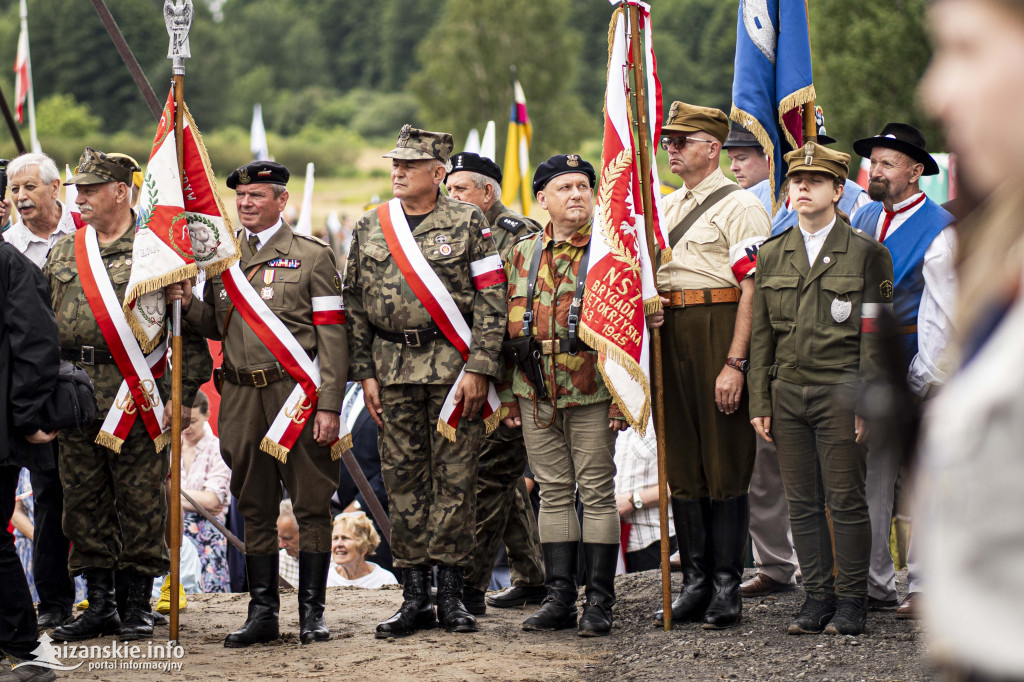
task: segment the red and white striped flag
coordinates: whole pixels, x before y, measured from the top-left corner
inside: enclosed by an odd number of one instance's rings
[[[84,220],[81,215],[81,211],[76,202],[77,194],[77,186],[73,184],[69,185],[65,185],[65,201],[76,229],[80,229],[86,225]],[[73,174],[70,166],[66,164],[65,177],[65,181],[69,180]]]
[[[23,21],[19,37],[14,71],[16,75],[15,92],[16,114],[18,124],[24,123],[24,107],[28,97],[30,86],[30,60],[28,34],[26,22]],[[24,8],[25,0],[21,0],[22,6],[22,16],[25,12]]]

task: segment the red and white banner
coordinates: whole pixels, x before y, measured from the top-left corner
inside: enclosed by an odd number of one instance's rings
[[[599,353],[599,368],[616,403],[631,426],[641,435],[645,434],[651,411],[649,367],[649,335],[644,316],[661,308],[648,249],[640,186],[640,175],[630,126],[627,74],[631,64],[627,32],[627,14],[620,7],[612,16],[602,161],[595,218],[591,240],[591,253],[583,304],[581,338]],[[635,2],[640,8],[650,45],[650,18],[646,5]],[[661,98],[649,91],[653,103]],[[648,56],[648,67],[653,66],[653,56]],[[652,119],[660,129],[660,117]]]
[[[316,413],[321,378],[318,357],[311,359],[287,328],[259,296],[236,263],[222,274],[222,281],[230,299],[245,322],[297,383],[276,416],[261,444],[261,449],[283,462],[287,462],[288,454],[308,422]],[[342,438],[331,444],[331,459],[338,460],[342,450],[351,447],[351,437],[342,425]],[[317,298],[328,299],[341,297],[316,297],[314,301],[314,312],[318,304]]]
[[[67,207],[76,228],[80,229],[86,225],[84,220],[81,215],[81,211],[76,202],[77,194],[77,185],[64,185],[65,193],[65,204]],[[69,166],[66,163],[65,177],[65,181],[69,180],[73,174]]]
[[[30,86],[30,66],[29,47],[27,27],[23,24],[19,37],[14,71],[16,75],[15,86],[16,121],[20,124],[24,123],[24,107],[28,97]]]
[[[460,353],[464,362],[468,361],[472,332],[450,293],[430,266],[415,240],[398,198],[377,207],[378,218],[391,253],[413,292],[446,338]],[[464,366],[447,396],[439,417],[437,428],[449,441],[456,441],[456,429],[464,409],[464,401],[455,402],[455,394],[465,374]],[[496,256],[473,262],[470,266],[475,288],[479,290],[506,281],[500,260]],[[497,428],[500,420],[500,401],[493,383],[488,382],[488,395],[482,410],[487,433]]]
[[[145,356],[130,328],[102,259],[96,231],[92,226],[87,225],[75,233],[75,251],[76,263],[84,293],[102,334],[105,343],[124,379],[97,437],[97,443],[118,452],[137,418],[141,417],[158,451],[167,445],[170,436],[162,428],[164,405],[155,382],[164,372],[166,346],[161,345],[158,351]]]

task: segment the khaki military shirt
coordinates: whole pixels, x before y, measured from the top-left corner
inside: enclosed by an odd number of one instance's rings
[[[748,191],[733,191],[704,213],[687,231],[672,250],[672,260],[658,269],[657,282],[659,291],[737,287],[739,281],[753,273],[757,249],[771,233],[771,223],[767,213],[757,197]],[[666,232],[670,232],[691,211],[704,202],[711,193],[732,183],[719,169],[715,169],[709,176],[691,189],[684,186],[667,197],[663,205]]]
[[[494,203],[485,215],[491,230],[491,235],[497,249],[503,261],[507,259],[514,243],[528,234],[541,232],[541,226],[529,218],[507,208],[499,200]]]
[[[52,305],[56,314],[61,347],[69,350],[89,346],[105,352],[108,348],[82,287],[75,258],[75,234],[70,234],[60,239],[51,251],[44,267],[44,274],[49,282]],[[198,334],[183,332],[182,394],[184,403],[191,405],[200,386],[210,379],[212,369],[212,361],[207,344]],[[131,271],[135,230],[130,228],[126,233],[112,243],[100,246],[101,257],[119,302],[123,302]],[[117,366],[113,363],[89,365],[76,363],[83,367],[93,382],[99,408],[98,419],[104,418],[123,380],[123,376]],[[163,377],[157,381],[163,400],[168,400],[171,387],[171,372],[169,366]]]
[[[348,364],[346,331],[343,323],[314,324],[312,298],[340,296],[341,283],[332,249],[319,239],[295,234],[287,224],[282,224],[276,233],[253,256],[246,241],[240,241],[240,268],[264,301],[310,357],[319,356],[322,383],[317,406],[319,410],[339,412],[345,388]],[[183,318],[187,324],[208,338],[222,340],[225,361],[236,369],[260,368],[275,364],[276,358],[236,310],[232,312],[226,335],[224,331],[225,318],[232,305],[219,274],[206,283],[203,302],[195,298]]]
[[[358,221],[353,231],[344,286],[344,299],[348,317],[351,364],[350,376],[354,380],[376,378],[382,385],[399,384],[452,385],[463,368],[499,380],[502,367],[500,350],[506,322],[505,282],[477,290],[471,277],[470,264],[497,253],[483,214],[476,206],[439,195],[437,205],[411,233],[431,268],[450,293],[457,307],[470,325],[472,331],[468,363],[446,338],[438,338],[415,347],[399,342],[386,341],[375,334],[375,328],[396,334],[408,329],[422,330],[436,325],[428,311],[418,299],[393,258],[381,228],[376,209],[367,212]]]
[[[855,382],[870,383],[880,379],[885,350],[877,330],[877,322],[883,310],[891,306],[893,287],[893,265],[888,250],[872,238],[837,218],[812,265],[808,265],[808,255],[800,229],[792,228],[763,244],[759,252],[753,303],[753,324],[748,382],[751,417],[772,416],[770,381],[773,376],[798,385],[824,385]]]

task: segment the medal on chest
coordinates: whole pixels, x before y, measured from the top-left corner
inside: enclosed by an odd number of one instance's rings
[[[271,286],[267,286],[262,288],[260,294],[262,299],[268,301],[273,299],[274,295],[274,290]]]
[[[837,297],[831,304],[831,314],[834,320],[838,323],[843,323],[850,317],[852,310],[852,302],[848,300],[841,300]]]

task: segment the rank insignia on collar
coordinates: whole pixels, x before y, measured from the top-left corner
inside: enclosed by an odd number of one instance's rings
[[[267,262],[268,267],[276,268],[295,269],[299,269],[301,265],[301,260],[297,259],[287,259],[279,258],[277,259],[273,259]]]
[[[569,154],[566,158],[566,162],[567,166],[571,167],[575,167],[579,166],[579,162],[580,158],[578,155],[573,154]]]

